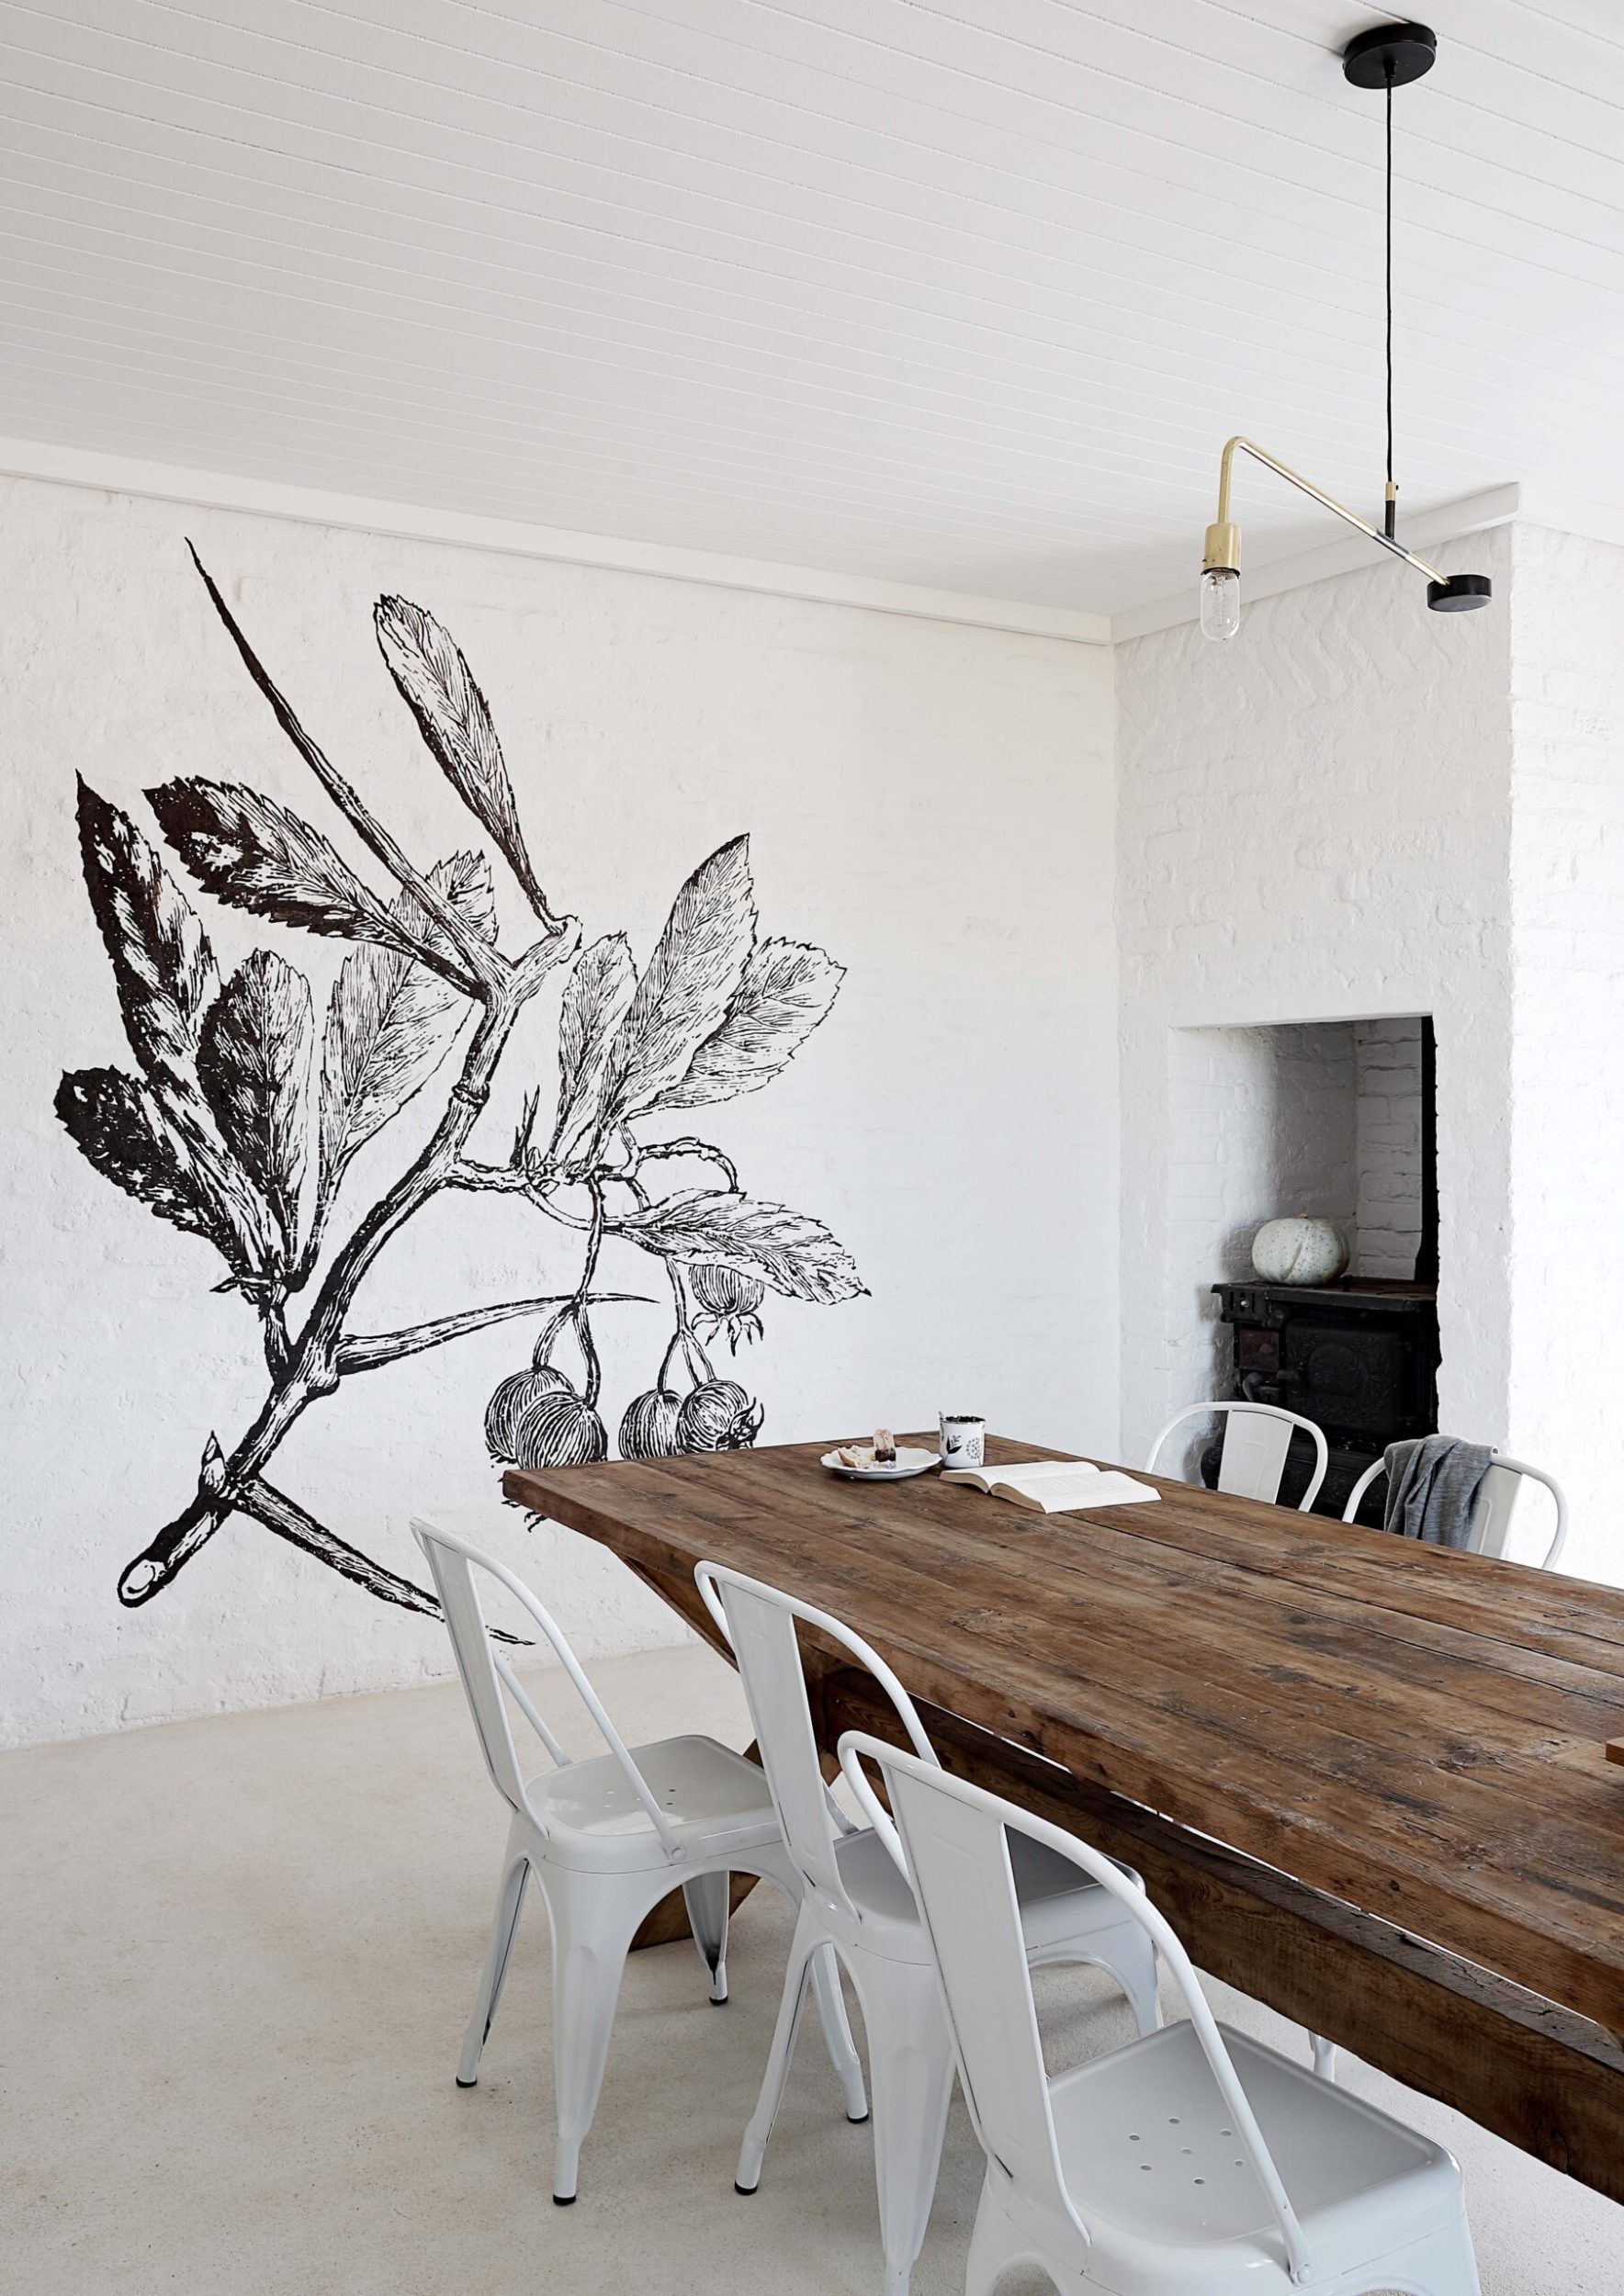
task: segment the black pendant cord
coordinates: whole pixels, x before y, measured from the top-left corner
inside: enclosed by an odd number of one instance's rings
[[[1389,59],[1386,68],[1385,103],[1386,111],[1385,312],[1386,493],[1384,506],[1384,530],[1389,538],[1394,538],[1396,508],[1394,485],[1393,333],[1393,64]]]

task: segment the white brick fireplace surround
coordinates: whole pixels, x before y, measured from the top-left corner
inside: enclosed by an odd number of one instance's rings
[[[1624,1433],[1613,1322],[1624,1276],[1624,1228],[1614,1209],[1624,1165],[1624,683],[1618,666],[1624,549],[1519,523],[1450,546],[1443,564],[1492,574],[1497,610],[1463,620],[1428,615],[1410,584],[1382,565],[1252,602],[1234,643],[1214,647],[1184,624],[1118,646],[1119,921],[1122,1023],[1123,1453],[1140,1457],[1162,1416],[1212,1390],[1212,1339],[1197,1309],[1190,1236],[1206,1220],[1213,1262],[1202,1283],[1234,1273],[1252,1212],[1314,1208],[1236,1194],[1230,1152],[1212,1158],[1200,1120],[1218,1070],[1293,1044],[1296,1064],[1343,1041],[1320,1024],[1432,1013],[1437,1031],[1442,1426],[1546,1464],[1567,1486],[1574,1520],[1564,1568],[1615,1583],[1624,1580]],[[1406,1110],[1366,1106],[1365,1146],[1408,1157]],[[1298,1094],[1294,1119],[1310,1139],[1314,1094]],[[1379,1248],[1402,1257],[1397,1232]]]

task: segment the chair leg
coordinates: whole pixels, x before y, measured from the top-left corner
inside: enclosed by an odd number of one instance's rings
[[[1087,1959],[1107,1969],[1121,1986],[1133,2011],[1141,2037],[1159,2030],[1161,2022],[1156,1952],[1152,1939],[1136,1921],[1101,1939]],[[1062,1957],[1056,1953],[1043,1956],[1044,1961]]]
[[[1111,1966],[1133,2009],[1141,2037],[1159,2030],[1162,2022],[1159,1997],[1157,1954],[1150,1936],[1136,1925],[1133,1938],[1122,1941],[1126,1950],[1118,1949]]]
[[[884,2296],[908,2296],[911,2268],[922,2243],[935,2189],[953,2081],[952,2044],[934,1966],[889,1963],[874,1966],[859,1987],[868,2040],[876,2173],[885,2260]]]
[[[728,1994],[726,1963],[730,1897],[730,1874],[725,1870],[700,1874],[682,1885],[691,1930],[700,1956],[708,1972],[710,1983],[709,1998],[716,2006],[727,2003]]]
[[[805,2001],[810,1965],[823,1942],[810,1912],[803,1907],[794,1934],[777,2019],[757,2105],[744,2134],[735,2178],[736,2190],[746,2196],[758,2189],[766,2146],[782,2102]]]
[[[813,1987],[827,2052],[843,2091],[847,2118],[858,2123],[867,2121],[869,2110],[861,2061],[850,2028],[833,1946],[828,1946],[814,1955],[811,1965]],[[785,1853],[761,1852],[756,1871],[777,1885],[798,1911],[805,1895],[801,1878]]]
[[[998,2283],[1007,2268],[1017,2259],[1018,2245],[1013,2226],[993,2195],[989,2180],[984,2183],[976,2214],[967,2262],[964,2296],[993,2296]]]
[[[633,1896],[626,1884],[643,1877],[601,1875],[555,1869],[547,1875],[553,1942],[553,2041],[557,2135],[553,2198],[561,2206],[576,2199],[580,2148],[592,2126],[601,2091],[624,1968],[637,1924],[648,1908],[642,1890]]]
[[[833,1945],[825,1944],[813,1953],[809,1967],[815,1998],[828,2053],[843,2090],[847,2119],[860,2124],[869,2119],[869,2106],[864,2086],[863,2068],[848,2020],[837,1958]]]
[[[1161,2024],[1156,1953],[1152,1940],[1136,1923],[1103,1940],[1087,1940],[1088,1951],[1081,1950],[1084,1941],[1055,1943],[1036,1951],[1028,1959],[1032,1968],[1063,1965],[1092,1965],[1105,1968],[1127,1997],[1142,2037],[1158,2030]]]
[[[529,1866],[525,1856],[512,1856],[502,1873],[489,1949],[476,2000],[465,2033],[457,2077],[457,2086],[468,2088],[476,2085],[482,2050],[495,2018],[521,1909]]]
[[[1318,2076],[1335,2084],[1337,2075],[1337,2046],[1318,2035],[1311,2035],[1314,2071]]]

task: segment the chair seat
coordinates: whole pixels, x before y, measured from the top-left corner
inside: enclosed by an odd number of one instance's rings
[[[1286,2285],[1280,2234],[1267,2199],[1244,2153],[1194,2029],[1181,2020],[1055,2077],[1050,2087],[1056,2138],[1066,2187],[1094,2238],[1094,2268],[1102,2281],[1125,2292],[1200,2285],[1203,2293],[1272,2285],[1271,2263]],[[1458,2222],[1463,2206],[1459,2169],[1449,2154],[1369,2104],[1225,2026],[1223,2038],[1311,2247],[1319,2281]]]
[[[683,1736],[630,1748],[631,1756],[679,1840],[695,1856],[755,1849],[782,1840],[764,1773],[757,1764],[705,1736]],[[575,1867],[603,1873],[663,1868],[669,1863],[662,1843],[616,1758],[606,1754],[542,1773],[526,1785],[530,1799],[547,1831],[547,1858]]]
[[[1030,1839],[1011,1833],[1008,1838],[1028,1951],[1038,1955],[1072,1943],[1084,1944],[1095,1930],[1122,1927],[1132,1922],[1107,1892],[1080,1874],[1075,1864]],[[845,1887],[865,1925],[887,1936],[892,1950],[904,1959],[929,1959],[930,1952],[911,1889],[876,1832],[867,1829],[839,1840],[835,1851]]]

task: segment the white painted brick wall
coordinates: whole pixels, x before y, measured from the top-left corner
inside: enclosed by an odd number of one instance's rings
[[[1422,1021],[1412,1016],[1353,1024],[1357,1076],[1357,1196],[1354,1270],[1368,1277],[1408,1280],[1414,1277],[1422,1218]]]
[[[1563,1570],[1624,1583],[1624,1409],[1620,1406],[1618,1316],[1624,1288],[1624,550],[1528,525],[1514,531],[1512,594],[1514,769],[1512,817],[1515,1020],[1511,1107],[1514,1317],[1509,1448],[1553,1471],[1565,1486],[1574,1516]]]
[[[443,1629],[374,1601],[252,1525],[231,1524],[146,1608],[119,1609],[118,1572],[190,1494],[208,1433],[238,1433],[264,1392],[254,1323],[200,1243],[156,1221],[79,1159],[51,1113],[61,1070],[127,1059],[111,980],[78,872],[74,771],[148,821],[142,789],[180,772],[243,779],[333,829],[333,816],[236,661],[186,557],[191,534],[313,730],[421,860],[468,845],[473,827],[428,759],[377,656],[371,602],[390,590],[431,606],[464,647],[491,700],[543,877],[592,935],[625,929],[644,960],[684,874],[727,837],[750,830],[763,930],[817,940],[849,968],[833,1017],[771,1088],[703,1116],[756,1192],[818,1213],[852,1250],[872,1295],[834,1310],[770,1301],[766,1347],[739,1356],[774,1441],[927,1424],[942,1404],[970,1405],[1046,1441],[1106,1451],[1116,1443],[1117,1018],[1112,916],[1111,658],[1101,648],[37,484],[0,483],[0,671],[8,718],[4,805],[5,1107],[0,1736],[38,1737],[397,1683],[447,1665]],[[412,1506],[490,1491],[481,1407],[497,1378],[526,1362],[533,1330],[504,1326],[350,1382],[300,1424],[278,1458],[276,1481],[393,1569],[422,1569],[407,1530]],[[370,1329],[557,1288],[560,1241],[510,1203],[486,1198],[436,1203],[367,1281]],[[498,1514],[495,1542],[537,1579],[589,1652],[671,1637],[672,1616],[601,1551]],[[525,1087],[554,1088],[553,1007],[515,1045],[478,1142],[502,1155]],[[270,940],[327,988],[343,945],[264,927],[197,896],[229,962]],[[615,1409],[653,1377],[670,1324],[653,1305],[603,1330]],[[356,1160],[357,1190],[397,1170],[400,1146],[386,1133]],[[649,1263],[626,1257],[626,1289],[658,1290]]]
[[[1139,1457],[1163,1416],[1210,1390],[1212,1336],[1190,1315],[1196,1277],[1186,1258],[1198,1203],[1212,1230],[1210,1282],[1234,1247],[1233,1144],[1248,1119],[1177,1120],[1191,1031],[1238,1031],[1277,1024],[1436,1015],[1441,1207],[1442,1418],[1453,1430],[1505,1443],[1510,1361],[1511,782],[1509,541],[1504,530],[1450,547],[1445,564],[1490,571],[1499,592],[1494,611],[1466,619],[1428,614],[1417,582],[1384,565],[1247,605],[1235,642],[1210,647],[1190,625],[1118,647],[1119,923],[1122,970],[1124,1452]],[[1396,1252],[1404,1140],[1382,1140],[1393,1165],[1370,1176],[1366,1208],[1382,1207],[1382,1250]],[[1370,1107],[1367,1130],[1405,1120]]]

